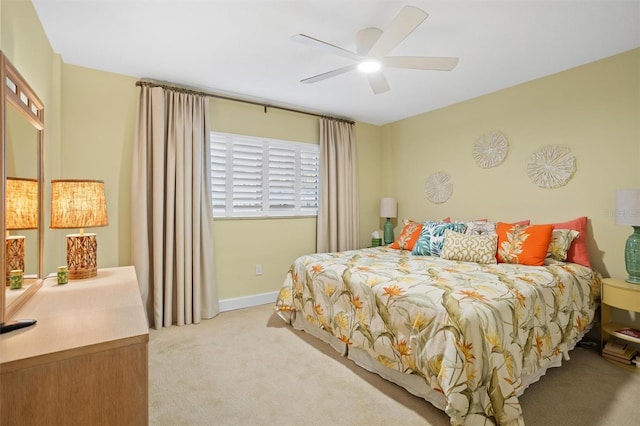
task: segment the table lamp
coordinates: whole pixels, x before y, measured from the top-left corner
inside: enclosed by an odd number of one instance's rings
[[[379,216],[386,219],[383,230],[384,240],[384,244],[391,244],[394,240],[393,225],[391,222],[391,218],[395,218],[397,215],[397,203],[395,199],[387,197],[385,198],[381,198],[379,212]]]
[[[616,198],[616,212],[615,216],[616,224],[621,225],[629,225],[633,227],[634,233],[629,236],[626,242],[625,251],[625,264],[628,275],[627,282],[635,284],[640,284],[640,189],[623,189],[617,191]]]
[[[24,261],[25,253],[25,236],[10,235],[10,230],[29,230],[38,228],[38,179],[7,177],[6,181],[5,202],[6,246],[6,257],[5,261],[6,273],[6,284],[9,284],[11,271],[21,271],[21,275],[24,275],[25,265]]]
[[[92,233],[84,233],[84,228],[104,226],[108,225],[104,182],[95,180],[52,180],[51,229],[62,229],[79,228],[79,234],[70,234],[66,236],[68,279],[81,279],[95,277],[97,273],[97,242],[96,235]]]

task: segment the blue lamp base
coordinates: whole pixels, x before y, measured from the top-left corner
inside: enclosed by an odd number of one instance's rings
[[[626,243],[625,252],[625,263],[627,272],[629,275],[626,281],[633,284],[640,284],[640,226],[634,226],[634,233],[629,236]]]
[[[383,228],[384,234],[384,244],[387,245],[393,243],[394,240],[393,225],[391,222],[390,218],[387,218]]]

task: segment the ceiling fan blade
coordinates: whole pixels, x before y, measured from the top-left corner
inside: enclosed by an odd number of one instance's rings
[[[361,30],[356,34],[356,51],[359,55],[363,56],[367,56],[372,47],[376,42],[379,38],[383,32],[381,29],[373,27],[369,27]]]
[[[422,10],[412,6],[404,6],[396,17],[389,26],[378,39],[369,52],[369,56],[380,58],[386,55],[389,51],[395,47],[411,33],[427,18],[428,14]]]
[[[388,91],[390,88],[386,79],[381,72],[371,73],[367,74],[368,80],[372,90],[373,90],[374,94],[380,94]]]
[[[450,71],[457,66],[459,59],[455,57],[443,57],[401,56],[392,56],[390,57],[386,57],[382,59],[382,63],[387,67],[404,68],[426,70],[431,70]]]
[[[323,41],[303,34],[296,34],[290,37],[293,40],[313,47],[322,50],[342,56],[353,60],[358,61],[362,59],[362,57],[352,52],[347,50]]]
[[[358,64],[353,64],[347,66],[336,69],[320,74],[301,80],[301,82],[306,84],[313,83],[327,79],[347,72],[356,69]]]

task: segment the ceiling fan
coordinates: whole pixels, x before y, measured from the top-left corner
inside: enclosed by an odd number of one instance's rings
[[[357,69],[366,73],[370,86],[375,94],[383,93],[389,90],[389,86],[385,77],[380,71],[382,67],[405,68],[409,69],[450,71],[458,64],[458,58],[454,57],[398,56],[385,56],[410,34],[427,18],[428,14],[422,10],[412,6],[404,6],[385,31],[374,27],[363,28],[356,35],[356,53],[304,34],[297,34],[291,37],[294,40],[316,48],[346,57],[355,61],[355,63],[301,80],[302,83],[315,83]]]

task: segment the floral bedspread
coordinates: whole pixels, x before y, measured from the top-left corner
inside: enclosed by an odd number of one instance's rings
[[[307,320],[351,346],[361,348],[382,364],[398,371],[422,377],[430,387],[443,394],[446,400],[446,412],[453,424],[520,424],[524,422],[517,395],[523,388],[522,377],[547,367],[552,360],[572,348],[591,325],[600,295],[600,275],[594,270],[572,263],[536,267],[507,264],[484,265],[447,260],[437,257],[412,255],[407,251],[379,247],[345,252],[307,255],[298,258],[291,267],[278,296],[275,309],[283,316],[304,315]]]

